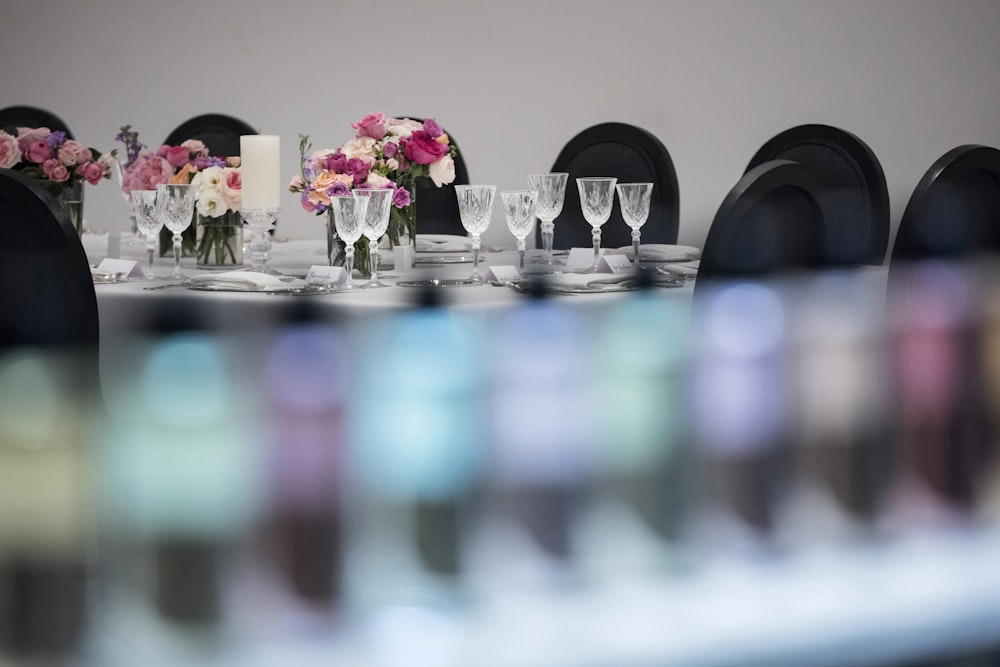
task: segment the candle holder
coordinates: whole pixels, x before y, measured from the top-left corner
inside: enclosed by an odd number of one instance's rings
[[[252,234],[250,249],[251,271],[260,272],[275,275],[281,275],[278,271],[271,268],[268,264],[270,257],[270,243],[268,235],[273,228],[281,208],[268,208],[244,209],[240,211],[246,227]]]

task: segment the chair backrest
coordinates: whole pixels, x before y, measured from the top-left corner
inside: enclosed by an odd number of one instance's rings
[[[982,145],[963,145],[948,151],[927,170],[913,191],[901,219],[891,254],[890,265],[928,258],[958,259],[980,254],[1000,252],[1000,150]]]
[[[830,266],[881,265],[885,258],[889,238],[890,214],[888,190],[883,170],[877,157],[868,145],[852,133],[827,125],[811,124],[793,127],[778,134],[764,144],[750,160],[747,171],[769,160],[784,159],[798,162],[812,169],[824,186],[817,196],[827,222],[824,237],[824,258]]]
[[[52,112],[39,108],[28,106],[12,106],[0,110],[0,129],[16,136],[18,127],[46,127],[52,131],[63,131],[69,139],[74,138],[65,122]]]
[[[711,225],[701,256],[696,289],[712,281],[742,278],[764,278],[796,271],[823,267],[822,247],[824,235],[824,216],[816,194],[821,188],[821,182],[809,168],[797,162],[785,160],[773,160],[757,166],[745,174],[726,196]]]
[[[572,138],[560,152],[551,171],[569,173],[562,212],[555,222],[553,248],[588,247],[592,245],[591,228],[582,215],[576,178],[606,176],[617,177],[618,182],[654,182],[649,216],[642,230],[642,243],[677,243],[679,223],[679,198],[677,178],[669,152],[659,139],[644,129],[624,123],[608,122],[589,127]],[[631,244],[631,230],[622,218],[619,205],[615,204],[611,216],[602,228],[601,246],[606,247],[619,247]],[[540,228],[535,232],[541,248]]]
[[[417,233],[425,234],[451,234],[465,236],[467,232],[462,225],[458,209],[458,201],[454,185],[470,184],[469,177],[463,154],[454,136],[443,128],[457,149],[455,159],[455,179],[452,184],[436,187],[433,183],[418,184],[416,196],[417,208]],[[412,116],[401,116],[419,122],[424,122],[424,118]]]
[[[50,194],[26,177],[12,170],[0,169],[0,309],[0,352],[25,347],[75,355],[93,365],[94,375],[88,379],[96,380],[96,362],[99,338],[98,311],[95,290],[87,258],[78,234],[71,225],[65,213]]]
[[[258,130],[244,121],[234,117],[222,114],[205,114],[191,118],[178,126],[165,138],[164,143],[173,146],[178,145],[187,139],[197,139],[204,143],[212,156],[227,157],[240,155],[240,136],[245,135],[258,134]]]

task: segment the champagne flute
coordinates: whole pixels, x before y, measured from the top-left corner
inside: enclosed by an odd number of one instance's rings
[[[554,231],[554,221],[560,214],[563,207],[568,174],[563,172],[554,172],[550,173],[537,173],[529,174],[528,179],[529,189],[537,191],[536,215],[541,222],[541,233],[544,253],[541,262],[547,264],[553,264],[552,248]]]
[[[350,195],[330,197],[334,216],[335,226],[338,236],[345,242],[345,268],[347,276],[344,288],[349,289],[354,288],[352,277],[355,251],[354,244],[360,239],[365,223],[367,208],[369,204],[369,196],[359,194],[355,196]]]
[[[156,215],[173,234],[174,268],[170,278],[175,279],[181,279],[185,278],[180,269],[180,264],[182,244],[182,234],[191,224],[194,211],[195,197],[195,189],[189,184],[159,184],[157,188],[156,209]]]
[[[631,234],[633,245],[633,261],[636,269],[641,268],[639,259],[641,227],[645,224],[649,213],[653,183],[628,183],[616,185],[623,218],[632,230]]]
[[[131,190],[130,198],[131,215],[136,224],[137,231],[145,237],[148,262],[148,266],[144,268],[144,275],[147,280],[156,280],[157,278],[153,270],[153,264],[158,246],[158,239],[160,231],[163,226],[163,221],[156,212],[157,190]]]
[[[478,269],[481,244],[480,237],[490,224],[492,213],[493,198],[496,190],[496,186],[488,185],[455,185],[462,226],[472,235],[473,263],[473,273],[469,280],[478,285],[482,285],[483,281]]]
[[[583,215],[587,222],[591,225],[594,250],[594,261],[592,266],[582,273],[596,273],[599,267],[600,255],[601,227],[609,218],[613,207],[615,188],[617,177],[590,177],[588,178],[576,178],[577,182]]]
[[[526,238],[533,228],[538,192],[533,190],[513,191],[502,192],[501,196],[504,204],[504,211],[508,228],[517,241],[517,248],[519,255],[519,270],[523,273],[526,247]]]
[[[371,272],[367,287],[372,288],[384,287],[387,285],[378,280],[378,267],[379,257],[378,242],[387,231],[394,188],[374,188],[365,190],[354,190],[355,193],[364,193],[370,198],[366,213],[362,232],[369,242],[370,268]]]

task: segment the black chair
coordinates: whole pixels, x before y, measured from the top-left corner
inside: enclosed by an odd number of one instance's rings
[[[28,106],[12,106],[0,110],[0,129],[1,129],[17,137],[17,127],[45,127],[52,131],[63,131],[69,139],[74,138],[67,125],[64,121],[52,112],[39,108]]]
[[[212,156],[223,157],[240,156],[240,136],[245,135],[258,134],[258,130],[242,120],[231,116],[220,114],[204,114],[189,119],[170,132],[164,141],[167,145],[176,146],[189,139],[201,140],[206,146]]]
[[[451,234],[464,236],[468,234],[461,223],[455,186],[469,184],[469,176],[463,154],[454,136],[445,129],[444,130],[457,150],[455,158],[455,179],[452,183],[438,188],[432,183],[421,183],[416,186],[417,218],[417,234]],[[425,119],[413,116],[401,116],[422,123]]]
[[[786,160],[773,160],[757,166],[746,173],[727,195],[712,222],[701,256],[696,289],[719,280],[767,278],[796,271],[821,268],[825,265],[823,246],[825,228],[824,215],[816,194],[821,191],[821,182],[811,169],[797,162]]]
[[[890,266],[930,258],[959,260],[979,255],[1000,252],[1000,150],[982,145],[963,145],[950,150],[935,162],[922,177],[912,193],[900,222],[890,258]]]
[[[816,194],[827,223],[824,238],[824,260],[832,266],[882,265],[888,245],[890,221],[889,195],[883,169],[871,148],[851,132],[827,125],[812,124],[794,127],[780,133],[765,143],[750,160],[747,171],[767,161],[779,159],[796,161],[812,169],[822,182],[824,187]]]
[[[649,218],[642,229],[642,243],[674,244],[678,241],[679,198],[677,178],[669,152],[659,139],[644,129],[624,123],[608,122],[589,127],[572,138],[562,149],[550,171],[569,173],[563,209],[556,221],[552,248],[592,247],[591,227],[583,217],[575,178],[592,176],[614,176],[621,182],[654,182]],[[601,244],[605,247],[619,247],[631,244],[631,230],[624,221],[616,203],[608,221],[602,228]],[[541,231],[536,229],[537,245],[541,248]]]

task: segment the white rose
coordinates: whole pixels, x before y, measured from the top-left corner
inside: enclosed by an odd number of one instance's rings
[[[348,159],[357,158],[364,160],[366,164],[371,165],[376,161],[375,150],[376,140],[370,137],[359,137],[349,141],[342,147],[341,151]]]
[[[197,212],[204,217],[217,217],[222,215],[226,212],[228,208],[223,198],[217,191],[213,192],[206,191],[203,193],[199,193],[197,200]]]
[[[193,179],[192,183],[197,182],[196,187],[199,194],[203,192],[207,193],[219,191],[222,178],[222,168],[217,166],[211,166],[204,169]]]
[[[414,120],[403,118],[405,119],[389,119],[387,128],[390,135],[402,138],[408,138],[415,131],[423,129],[422,124]]]
[[[373,171],[369,173],[366,183],[371,187],[376,189],[389,187],[392,182],[391,180],[379,173]]]
[[[452,183],[455,178],[455,165],[452,157],[446,154],[429,166],[429,175],[437,187],[441,187],[443,185]]]

